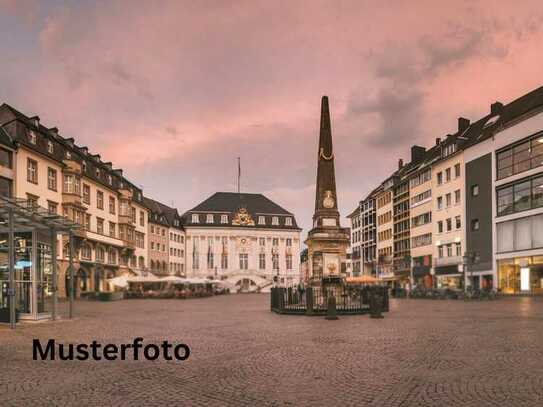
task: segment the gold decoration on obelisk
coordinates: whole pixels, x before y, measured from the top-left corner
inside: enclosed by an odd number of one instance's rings
[[[333,152],[328,156],[326,156],[324,152],[324,148],[321,148],[320,151],[320,157],[327,161],[331,161],[334,157],[334,153]]]

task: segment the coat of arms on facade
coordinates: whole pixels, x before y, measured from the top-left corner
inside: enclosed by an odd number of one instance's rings
[[[333,208],[335,203],[332,191],[328,190],[326,190],[324,194],[323,203],[324,208],[330,209]]]
[[[251,216],[247,211],[246,209],[242,207],[238,211],[234,216],[233,220],[232,221],[232,225],[250,226],[254,226],[256,224],[255,223]]]

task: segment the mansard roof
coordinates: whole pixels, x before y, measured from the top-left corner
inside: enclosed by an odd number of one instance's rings
[[[152,223],[157,223],[166,226],[172,227],[181,228],[182,223],[182,219],[179,214],[176,208],[170,207],[162,203],[144,196],[143,203],[146,208],[150,210],[151,213],[148,220]]]
[[[11,148],[15,148],[15,146],[12,139],[6,131],[1,127],[0,128],[0,145],[2,145]]]
[[[254,221],[256,227],[266,227],[277,228],[298,229],[294,215],[277,204],[262,194],[223,192],[217,192],[190,210],[183,214],[184,224],[188,225],[192,224],[192,219],[191,214],[208,214],[219,215],[213,217],[214,221],[209,224],[203,219],[197,226],[217,226],[221,225],[220,215],[227,215],[228,217],[228,225],[232,224],[233,217],[243,208],[251,217]],[[264,216],[265,220],[265,225],[258,225],[258,216]],[[272,225],[272,218],[275,216],[279,217],[279,225]],[[287,226],[284,219],[288,217],[291,218],[292,225]]]
[[[0,107],[0,127],[11,138],[13,143],[24,145],[25,147],[36,151],[52,160],[62,163],[66,156],[66,151],[69,151],[73,160],[86,163],[88,168],[83,175],[101,184],[107,188],[116,189],[130,187],[135,192],[133,200],[141,202],[141,189],[135,185],[122,175],[122,170],[114,169],[111,164],[101,161],[100,155],[89,153],[88,148],[77,146],[74,142],[74,138],[65,138],[60,136],[56,127],[48,128],[41,124],[38,116],[29,117],[4,102]],[[40,135],[35,146],[28,141],[28,131],[32,130]],[[48,142],[52,142],[54,146],[54,152],[49,152],[47,146]],[[108,182],[107,175],[111,176],[112,180],[111,184]],[[21,126],[16,124],[21,122]],[[99,170],[98,175],[96,170]]]

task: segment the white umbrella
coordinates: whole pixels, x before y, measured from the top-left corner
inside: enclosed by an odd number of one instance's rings
[[[161,282],[162,280],[156,276],[150,273],[147,274],[149,275],[143,276],[132,276],[127,278],[127,281],[131,283],[135,283],[154,282]]]
[[[227,284],[226,282],[221,280],[217,280],[213,279],[214,280],[210,280],[206,281],[209,283],[216,284]]]
[[[115,277],[108,280],[109,282],[110,283],[115,286],[121,288],[125,288],[128,284],[127,277],[125,276],[118,276],[120,277]]]
[[[185,279],[177,276],[168,276],[163,278],[162,277],[161,281],[171,282],[178,283],[186,283],[188,280]]]
[[[210,281],[205,279],[199,278],[190,278],[192,279],[187,279],[187,282],[191,284],[204,284],[209,282]]]

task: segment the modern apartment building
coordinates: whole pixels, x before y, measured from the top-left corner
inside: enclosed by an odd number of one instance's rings
[[[496,102],[491,105],[490,113],[482,120],[477,132],[477,139],[464,151],[466,204],[465,208],[466,224],[465,233],[468,253],[472,256],[466,271],[467,280],[474,286],[494,286],[503,293],[516,294],[528,293],[533,294],[543,294],[543,88],[539,88],[506,105]]]
[[[361,273],[362,255],[362,225],[360,213],[361,213],[361,208],[359,203],[354,211],[350,213],[347,217],[350,221],[351,225],[350,229],[351,231],[350,235],[351,237],[350,253],[348,253],[350,256],[350,260],[351,272],[353,276],[357,276]]]
[[[381,189],[377,192],[375,197],[376,205],[376,217],[377,221],[376,228],[377,240],[376,244],[377,256],[377,276],[384,281],[391,281],[394,279],[393,268],[393,218],[392,214],[393,208],[392,198],[393,178],[391,177],[383,183]]]
[[[432,180],[433,212],[433,234],[434,238],[433,265],[434,285],[440,288],[462,288],[464,284],[464,278],[462,273],[463,255],[465,248],[463,224],[464,224],[463,208],[464,182],[463,171],[464,173],[463,151],[461,147],[464,140],[458,137],[470,126],[467,119],[459,118],[459,133],[449,136],[444,140],[437,143],[439,158],[432,166],[434,176]]]
[[[409,180],[410,190],[410,227],[411,249],[411,275],[410,277],[415,284],[430,287],[432,286],[431,275],[433,248],[432,197],[432,169],[430,160],[424,161],[411,176]]]
[[[403,259],[411,259],[410,276],[415,284],[430,287],[462,288],[468,285],[480,288],[495,288],[504,293],[543,293],[543,193],[540,185],[543,181],[543,88],[539,88],[506,105],[499,102],[493,103],[488,114],[473,123],[461,116],[455,133],[436,140],[436,144],[428,150],[420,148],[412,149],[412,163],[400,166],[393,175],[383,182],[375,195],[377,224],[376,239],[378,276],[384,281],[393,279],[401,283],[403,276],[400,264]],[[362,257],[364,260],[364,232],[362,231]],[[391,258],[394,266],[395,275],[391,275]],[[407,179],[409,183],[408,191],[404,185]],[[409,235],[409,244],[403,243]],[[360,216],[364,220],[364,209]]]
[[[361,236],[362,274],[376,276],[377,253],[376,202],[376,197],[379,193],[382,187],[379,187],[371,192],[360,204]]]

